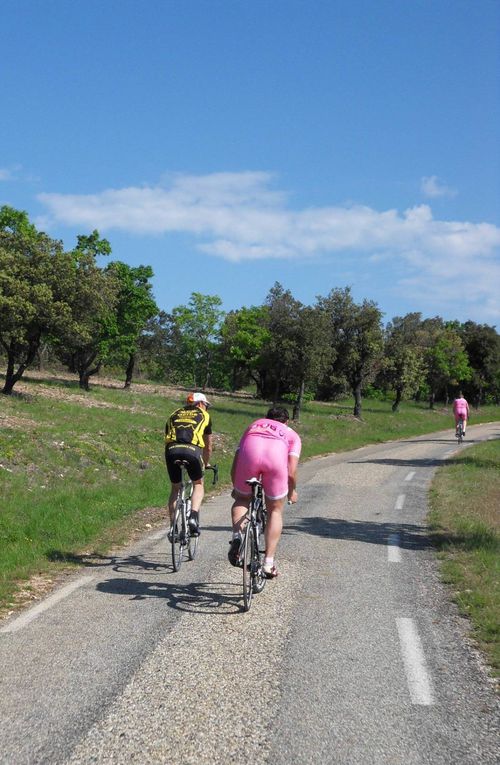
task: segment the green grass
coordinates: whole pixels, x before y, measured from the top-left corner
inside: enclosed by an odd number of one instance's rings
[[[161,508],[165,506],[169,488],[163,457],[163,428],[168,414],[182,402],[185,394],[181,391],[170,398],[161,386],[135,386],[130,390],[94,385],[89,393],[82,393],[74,382],[33,379],[27,374],[28,392],[10,397],[0,395],[0,489],[2,500],[0,511],[0,608],[13,603],[20,584],[36,574],[51,574],[72,561],[78,562],[80,554],[104,553],[114,545],[126,540],[134,529],[144,523],[143,508]],[[410,403],[403,404],[399,414],[391,413],[391,402],[365,400],[362,422],[352,417],[351,400],[336,405],[313,403],[306,405],[297,428],[303,440],[303,458],[452,427],[451,412]],[[250,398],[212,395],[215,445],[213,461],[219,463],[221,486],[229,482],[229,471],[235,446],[248,423],[266,412],[267,404]],[[500,407],[488,407],[473,415],[473,422],[500,420]]]
[[[495,676],[500,678],[500,441],[492,441],[468,449],[450,464],[438,470],[432,487],[430,523],[440,554],[443,579],[452,587],[453,596],[461,611],[469,617],[473,626],[474,636],[484,651]]]

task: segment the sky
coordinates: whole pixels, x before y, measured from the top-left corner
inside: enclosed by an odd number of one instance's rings
[[[500,326],[500,0],[52,0],[2,0],[0,17],[0,202],[26,211],[36,225],[71,249],[78,235],[96,230],[110,241],[113,260],[152,266],[154,297],[165,312],[188,302],[193,291],[221,297],[223,311],[262,304],[276,280],[307,306],[336,288],[350,287],[355,301],[375,300],[386,322],[410,312]]]

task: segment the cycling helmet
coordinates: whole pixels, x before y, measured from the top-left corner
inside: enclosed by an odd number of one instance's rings
[[[200,392],[193,392],[188,395],[186,402],[189,404],[204,403],[207,407],[211,406],[210,402],[209,402],[204,394]]]

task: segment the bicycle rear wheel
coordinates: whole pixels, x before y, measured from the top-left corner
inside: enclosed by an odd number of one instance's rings
[[[188,528],[188,556],[189,560],[194,560],[197,555],[199,546],[199,542],[200,536],[191,536]]]
[[[246,527],[244,536],[243,547],[243,556],[242,560],[243,570],[243,594],[244,610],[249,611],[251,604],[253,592],[252,569],[252,563],[254,556],[254,539],[251,527],[251,523],[249,522]]]
[[[175,510],[174,519],[172,526],[172,535],[171,544],[173,568],[176,573],[180,568],[182,563],[183,543],[184,530],[183,529],[182,509],[180,503],[178,503]]]
[[[254,545],[254,553],[252,561],[252,588],[254,593],[260,593],[264,588],[267,580],[263,571],[262,562],[263,564],[263,552],[259,551],[256,545]]]

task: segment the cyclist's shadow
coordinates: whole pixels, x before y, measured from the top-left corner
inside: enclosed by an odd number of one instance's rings
[[[161,582],[154,583],[132,578],[121,578],[117,577],[99,582],[96,586],[96,591],[118,595],[125,596],[132,600],[141,600],[154,597],[166,599],[168,607],[176,610],[215,615],[225,615],[240,612],[241,608],[241,602],[240,587],[229,582],[193,582],[186,584],[180,584]]]

